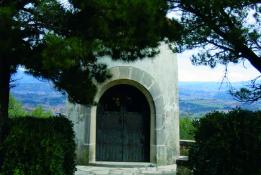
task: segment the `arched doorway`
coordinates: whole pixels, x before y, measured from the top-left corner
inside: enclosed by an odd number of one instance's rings
[[[150,162],[150,108],[145,96],[136,88],[131,85],[117,85],[107,90],[101,98],[99,102],[97,107],[96,144],[96,161],[108,161],[131,162]]]

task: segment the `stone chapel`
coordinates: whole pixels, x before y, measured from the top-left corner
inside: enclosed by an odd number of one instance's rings
[[[95,105],[88,106],[68,103],[67,108],[67,116],[73,121],[77,147],[76,151],[78,163],[83,165],[101,162],[120,162],[124,164],[124,162],[148,163],[156,165],[167,165],[174,164],[179,155],[179,110],[178,87],[178,71],[176,55],[170,50],[167,45],[161,44],[159,54],[153,58],[146,58],[133,62],[113,61],[110,57],[105,57],[100,61],[107,65],[112,77],[101,84],[98,84],[98,90],[95,96]]]

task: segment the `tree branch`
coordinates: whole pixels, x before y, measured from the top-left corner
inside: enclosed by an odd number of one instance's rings
[[[225,32],[221,31],[217,25],[212,20],[210,17],[191,7],[192,6],[187,6],[183,8],[186,8],[188,12],[189,11],[193,13],[202,19],[202,21],[205,21],[205,24],[209,26],[211,29],[225,40],[230,43],[234,46],[235,52],[242,53],[242,56],[247,59],[248,59],[251,64],[261,73],[261,58],[258,56],[250,49],[245,45],[243,44],[245,43],[244,40],[240,39],[243,37],[241,36],[231,36],[231,33],[229,32]],[[232,29],[236,29],[235,25],[233,28],[231,25]]]

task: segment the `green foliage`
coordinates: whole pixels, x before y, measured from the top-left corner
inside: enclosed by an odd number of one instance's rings
[[[175,30],[172,25],[173,21],[166,18],[168,7],[166,1],[156,0],[91,0],[85,1],[73,0],[69,0],[69,8],[65,8],[59,0],[43,0],[39,1],[31,0],[4,0],[0,2],[0,102],[0,113],[5,121],[8,118],[7,109],[8,98],[2,98],[9,90],[10,75],[16,71],[19,66],[23,66],[34,76],[50,80],[60,92],[67,92],[69,100],[75,102],[82,104],[92,104],[94,96],[97,90],[94,79],[99,83],[110,77],[105,65],[97,61],[103,56],[110,56],[114,59],[126,60],[129,61],[142,58],[146,56],[153,56],[159,52],[157,48],[161,41],[173,41]]]
[[[180,1],[182,0],[169,0],[170,9],[181,11],[181,19],[176,19],[182,26],[184,30],[178,31],[182,36],[178,42],[178,46],[181,50],[202,47],[207,47],[198,55],[194,55],[193,60],[193,64],[204,64],[213,67],[218,63],[226,64],[230,62],[238,63],[242,58],[251,60],[250,55],[252,55],[253,59],[260,59],[257,53],[260,53],[260,41],[261,33],[257,26],[259,26],[261,21],[260,18],[260,2],[253,0],[240,0],[236,1],[232,0],[209,0],[207,4],[204,0],[195,0],[192,2],[188,0]],[[250,11],[254,12],[253,17],[254,21],[251,25],[248,21]],[[260,71],[261,71],[258,67],[260,63],[256,63],[249,61]]]
[[[261,151],[260,147],[261,143],[261,111],[253,112],[237,109],[227,113],[219,112],[208,113],[206,116],[195,123],[196,130],[195,137],[196,142],[190,151],[189,155],[191,167],[195,175],[247,175],[245,174],[254,175],[261,175],[261,170],[260,166],[261,158]]]
[[[148,52],[140,52],[140,49],[145,49],[148,47],[153,47],[157,46],[159,41],[163,40],[164,35],[168,35],[163,33],[165,26],[167,29],[167,21],[165,17],[167,10],[167,2],[155,0],[134,0],[130,1],[126,0],[113,0],[109,1],[99,0],[82,1],[78,0],[71,0],[72,4],[77,8],[82,10],[75,14],[76,18],[73,22],[75,31],[82,31],[79,34],[86,38],[94,38],[100,40],[100,42],[95,41],[101,50],[97,50],[104,52],[102,45],[109,49],[109,54],[112,50],[114,58],[133,59],[148,54]],[[89,18],[88,20],[83,20],[86,16],[88,13]],[[88,31],[84,30],[88,28]]]
[[[153,56],[158,53],[157,45],[166,37],[172,37],[166,31],[170,26],[171,20],[168,21],[165,16],[167,12],[167,5],[165,1],[153,0],[112,0],[110,1],[96,0],[85,1],[71,0],[72,9],[66,11],[66,19],[59,17],[57,19],[62,21],[63,26],[55,32],[48,32],[43,39],[43,43],[40,44],[41,51],[39,54],[39,59],[34,59],[32,63],[25,65],[33,75],[46,78],[53,81],[58,90],[67,91],[70,100],[79,103],[91,103],[96,92],[96,87],[93,83],[93,78],[98,82],[102,82],[111,76],[106,71],[106,66],[97,62],[102,56],[110,56],[114,59],[119,59],[129,61],[142,58],[146,56]]]
[[[22,103],[18,101],[11,95],[10,94],[9,101],[9,114],[10,118],[15,118],[31,116],[39,118],[47,118],[53,116],[53,112],[49,110],[50,111],[45,111],[42,106],[38,106],[34,108],[31,112],[29,112],[24,109]]]
[[[193,124],[193,120],[196,120],[190,117],[181,117],[180,120],[180,139],[185,140],[194,140],[194,133],[195,129]]]
[[[0,2],[0,57],[4,59],[3,65],[12,67],[14,72],[19,64],[25,67],[35,76],[45,78],[54,82],[58,90],[67,91],[71,100],[84,103],[91,103],[96,88],[91,80],[95,78],[98,82],[105,79],[107,75],[105,69],[104,65],[97,63],[97,59],[104,55],[109,55],[116,59],[129,60],[133,60],[147,56],[152,56],[158,53],[157,47],[164,38],[172,36],[166,30],[170,28],[171,20],[166,20],[166,15],[168,8],[165,1],[153,0],[112,0],[108,1],[98,0],[83,1],[73,0],[69,1],[71,8],[64,8],[60,2],[55,0],[51,0],[33,1],[35,0],[21,1],[12,0]],[[82,86],[81,90],[84,91],[80,95],[77,86]],[[79,80],[76,83],[75,76]]]
[[[179,166],[178,164],[177,169],[177,175],[192,175],[193,174],[191,170],[192,169],[187,168],[189,167],[183,166]]]
[[[11,175],[15,174],[20,175],[44,175],[48,174],[57,175],[73,175],[75,170],[75,151],[74,134],[72,128],[72,123],[67,119],[63,117],[56,117],[45,119],[27,117],[25,118],[20,118],[12,119],[9,123],[9,133],[0,148],[1,157],[4,160],[2,164],[0,174],[3,175]]]
[[[21,103],[14,98],[14,96],[10,95],[9,100],[9,107],[8,111],[9,115],[11,118],[16,117],[23,117],[28,116],[28,112],[24,109]]]
[[[253,102],[257,101],[261,99],[261,76],[260,76],[251,81],[251,82],[248,86],[239,90],[235,89],[230,90],[230,93],[234,95],[239,101],[244,102]]]
[[[32,116],[42,118],[47,118],[53,116],[53,115],[52,111],[48,110],[50,111],[46,111],[42,108],[44,107],[38,106],[32,110],[31,115]]]
[[[189,117],[180,117],[180,139],[183,140],[194,140],[195,130],[195,128],[193,124],[193,121],[196,121],[197,119]],[[190,148],[191,148],[191,144],[181,144],[180,142],[180,155],[184,156],[188,156]]]
[[[192,63],[195,65],[207,65],[212,68],[219,64],[228,65],[230,62],[237,63],[247,60],[261,73],[261,59],[260,55],[261,47],[261,32],[260,28],[261,22],[261,7],[260,1],[254,0],[207,0],[207,4],[205,0],[168,0],[170,9],[176,13],[175,19],[182,29],[175,32],[181,36],[173,46],[176,51],[183,51],[196,48],[200,48],[197,53],[192,56]],[[235,96],[240,100],[247,101],[255,101],[261,99],[261,93],[260,89],[261,85],[260,80],[254,86],[247,88],[251,91],[244,90]]]

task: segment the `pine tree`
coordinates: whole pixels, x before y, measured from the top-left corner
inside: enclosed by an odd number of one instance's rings
[[[210,67],[214,67],[219,63],[226,65],[229,63],[235,63],[244,62],[244,60],[248,60],[252,65],[257,70],[261,73],[261,4],[259,0],[207,0],[167,0],[169,5],[170,10],[176,14],[176,21],[182,29],[177,31],[181,37],[180,38],[175,45],[177,50],[181,52],[189,49],[200,48],[200,52],[192,56],[192,63],[196,65],[209,65]],[[260,76],[251,83],[248,88],[241,89],[241,91],[232,93],[240,100],[245,101],[256,101],[261,99],[261,89]],[[252,18],[251,22],[248,21]]]
[[[0,0],[0,129],[4,122],[8,117],[8,107],[10,84],[10,76],[17,71],[18,66],[24,66],[33,76],[44,78],[52,81],[57,89],[68,94],[70,100],[74,102],[87,104],[92,102],[93,97],[96,91],[96,87],[93,82],[94,78],[98,83],[103,81],[110,76],[106,71],[106,65],[98,64],[97,61],[101,56],[108,55],[114,59],[129,60],[133,60],[147,56],[153,56],[158,53],[157,47],[163,39],[169,38],[169,42],[174,37],[172,27],[171,20],[167,20],[166,15],[168,6],[165,1],[157,0],[110,0],[106,1],[102,0],[70,0],[66,8],[60,1],[52,0]]]

